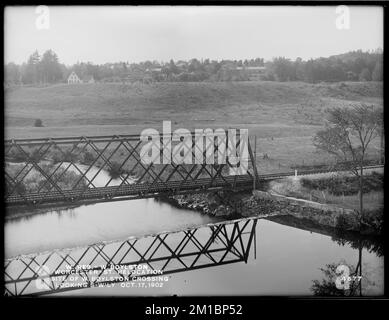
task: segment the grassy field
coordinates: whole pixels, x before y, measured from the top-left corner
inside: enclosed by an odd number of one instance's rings
[[[11,138],[127,134],[139,134],[142,129],[151,127],[162,131],[162,120],[170,120],[174,129],[182,127],[190,129],[207,127],[214,128],[248,128],[250,136],[257,135],[257,163],[261,173],[291,170],[291,166],[298,164],[318,164],[329,160],[328,156],[315,150],[312,144],[312,137],[322,127],[326,109],[335,106],[346,106],[362,102],[383,106],[383,92],[382,83],[372,82],[360,83],[354,82],[323,84],[265,82],[200,82],[192,83],[119,84],[58,85],[38,88],[28,87],[6,89],[5,95],[5,138]],[[35,129],[34,122],[38,118],[42,120],[44,127]],[[268,154],[268,159],[263,159],[264,154]],[[372,154],[378,154],[373,147]]]
[[[330,204],[350,209],[359,210],[359,189],[358,178],[352,175],[337,173],[325,173],[318,175],[302,176],[297,179],[289,178],[272,181],[269,186],[271,190],[279,194],[318,202]],[[365,208],[370,211],[382,210],[384,202],[383,181],[383,172],[378,170],[374,171],[365,172],[363,199]]]

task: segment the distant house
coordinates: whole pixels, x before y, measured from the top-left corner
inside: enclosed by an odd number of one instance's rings
[[[68,80],[68,84],[73,84],[90,83],[95,83],[94,77],[92,75],[84,76],[81,80],[80,78],[74,71],[69,75]]]
[[[68,84],[77,84],[82,83],[81,79],[78,76],[73,70],[72,73],[69,75],[68,80]]]
[[[156,68],[152,68],[146,69],[146,71],[155,72],[161,72],[162,70],[162,68],[160,67],[154,67]]]
[[[253,81],[260,80],[262,75],[266,72],[266,67],[262,66],[261,67],[257,66],[249,66],[247,67],[237,67],[236,69],[246,73],[250,80]]]
[[[91,75],[89,76],[85,76],[82,80],[83,83],[95,83],[94,77]]]

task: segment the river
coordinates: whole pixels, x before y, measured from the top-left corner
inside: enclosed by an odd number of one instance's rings
[[[323,280],[323,273],[319,268],[325,268],[327,264],[345,262],[355,266],[358,261],[358,250],[347,244],[342,245],[332,240],[330,236],[303,230],[264,219],[259,219],[256,226],[255,253],[251,250],[248,261],[171,274],[162,287],[144,289],[123,287],[116,283],[114,287],[92,288],[66,292],[60,295],[237,295],[311,295],[312,280]],[[5,257],[10,258],[19,255],[41,252],[49,250],[82,246],[102,241],[119,240],[133,236],[137,236],[178,229],[198,226],[217,221],[217,219],[194,211],[179,209],[153,199],[142,199],[80,206],[76,208],[58,211],[52,211],[27,217],[7,220],[5,224]],[[364,295],[383,295],[383,257],[363,249],[363,268],[365,276],[363,290]],[[107,172],[101,172],[101,178],[107,178]],[[200,231],[199,237],[203,236]]]

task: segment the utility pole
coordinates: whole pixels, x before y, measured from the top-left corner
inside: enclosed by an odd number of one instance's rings
[[[256,166],[256,157],[257,153],[256,151],[257,143],[256,134],[254,137],[254,166]],[[253,184],[253,190],[256,190],[256,175],[254,175]]]

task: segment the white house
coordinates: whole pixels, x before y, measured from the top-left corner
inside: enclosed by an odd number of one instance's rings
[[[74,71],[71,71],[73,72],[69,75],[68,80],[68,84],[78,84],[83,82],[81,80]]]

